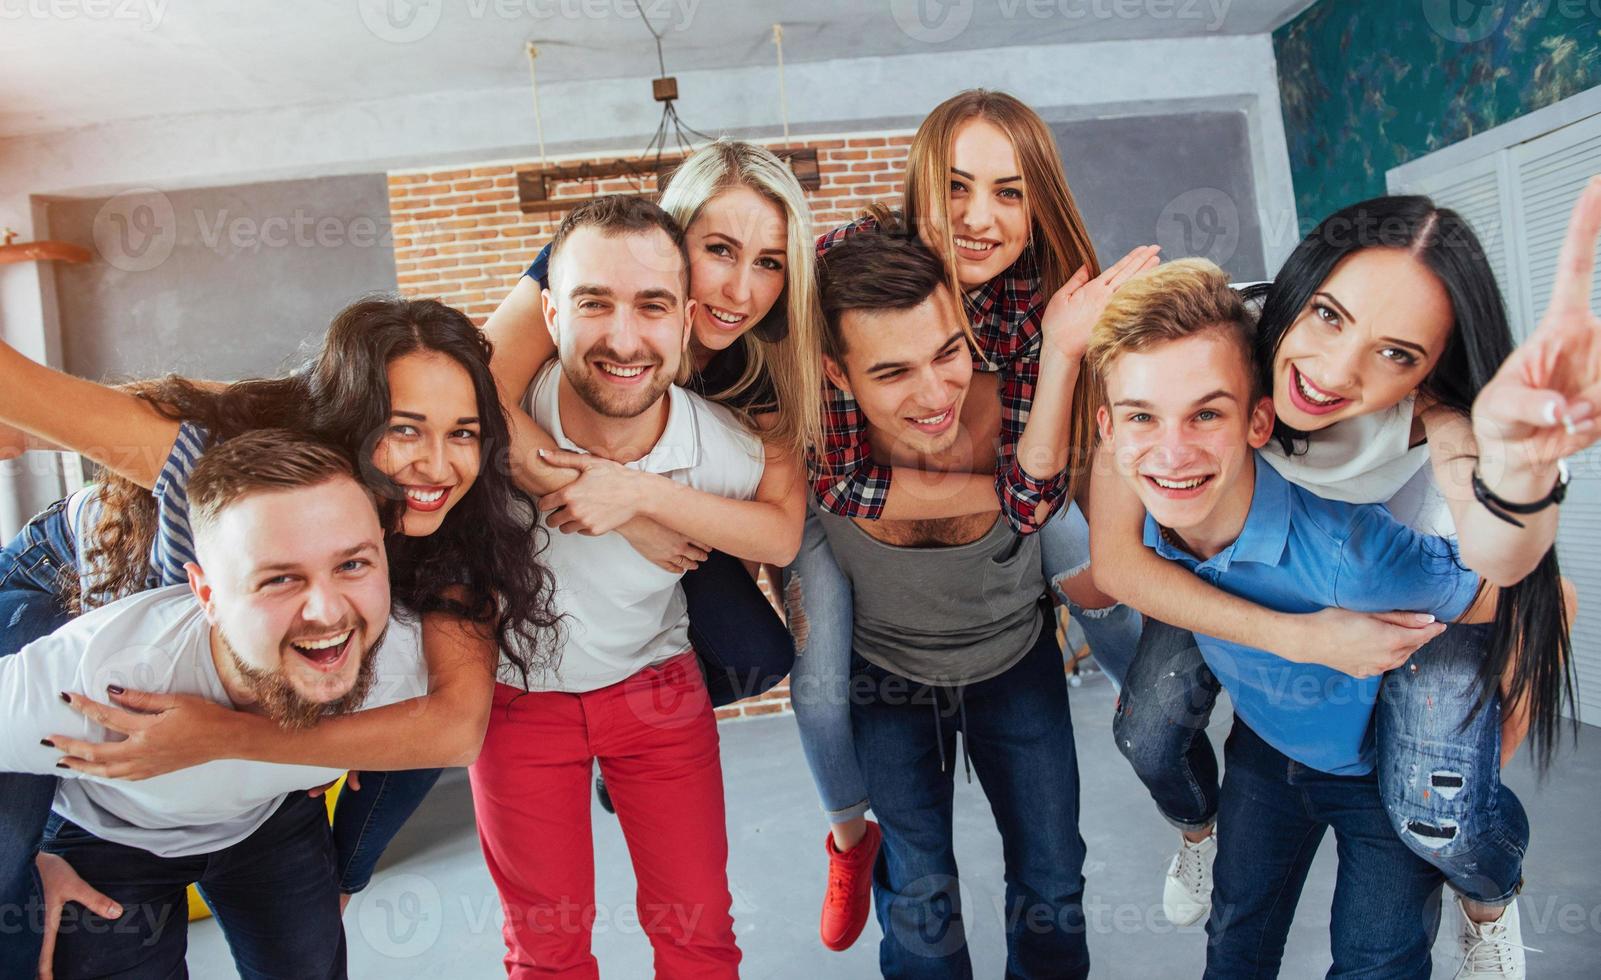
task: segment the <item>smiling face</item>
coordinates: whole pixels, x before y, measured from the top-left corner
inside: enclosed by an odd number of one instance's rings
[[[1149,513],[1162,526],[1204,538],[1211,533],[1236,534],[1249,509],[1254,470],[1252,450],[1264,445],[1272,430],[1272,405],[1265,397],[1252,403],[1249,358],[1239,343],[1218,329],[1210,329],[1140,351],[1122,353],[1108,364],[1104,378],[1107,402],[1097,413],[1102,437],[1114,453],[1118,471],[1133,487]]]
[[[470,373],[453,359],[437,352],[418,352],[395,358],[387,367],[391,411],[387,429],[374,451],[372,463],[404,489],[406,506],[401,523],[402,534],[424,537],[437,531],[448,513],[473,486],[481,465],[481,429],[477,398]]]
[[[853,395],[867,419],[871,443],[890,457],[913,458],[938,454],[952,447],[958,436],[961,411],[971,382],[972,362],[955,302],[942,285],[918,306],[903,310],[849,310],[841,315],[840,328],[845,347],[842,364],[832,358],[825,358],[825,372],[835,385]]]
[[[959,127],[952,142],[948,210],[955,249],[958,281],[964,289],[980,286],[1001,274],[1017,260],[1030,238],[1030,220],[1026,183],[1013,146],[1006,133],[989,120],[976,116]],[[927,242],[938,253],[941,243]]]
[[[189,565],[191,584],[227,656],[215,659],[231,694],[259,704],[270,716],[287,725],[306,726],[325,713],[357,708],[372,675],[372,656],[390,617],[390,593],[382,533],[372,499],[352,478],[340,477],[302,488],[253,493],[231,503],[197,531],[197,563]]]
[[[1438,362],[1452,331],[1455,314],[1440,279],[1403,249],[1370,247],[1341,259],[1283,338],[1273,360],[1273,397],[1280,420],[1303,433],[1324,428],[1340,420],[1391,408],[1416,390]]]
[[[684,297],[684,266],[677,246],[659,229],[609,236],[593,225],[576,228],[562,243],[545,296],[546,321],[555,338],[563,374],[576,393],[594,411],[611,418],[637,418],[657,402],[675,380],[689,343],[688,323],[696,316],[696,304]]]
[[[739,185],[724,190],[705,203],[685,232],[690,255],[691,294],[697,303],[692,325],[694,343],[703,351],[720,352],[768,315],[783,293],[787,280],[787,220],[781,206],[747,186]]]

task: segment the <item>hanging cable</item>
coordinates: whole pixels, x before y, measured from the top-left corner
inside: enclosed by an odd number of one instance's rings
[[[543,132],[537,75],[535,64],[538,54],[537,48],[531,40],[526,45],[526,52],[529,63],[536,128],[539,147],[539,159],[542,167],[546,165],[547,159]]]
[[[645,26],[655,40],[659,69],[659,77],[666,77],[665,66],[662,49],[662,35],[656,31],[645,14],[639,0],[634,0],[634,4]]]
[[[787,116],[787,97],[786,93],[782,42],[783,34],[782,24],[776,23],[773,26],[773,39],[777,52],[777,61],[780,108],[784,140],[787,146],[790,137],[789,126]]]

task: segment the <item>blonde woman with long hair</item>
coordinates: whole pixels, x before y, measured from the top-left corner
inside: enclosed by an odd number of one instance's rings
[[[764,438],[768,466],[792,475],[793,489],[781,503],[732,500],[682,487],[652,487],[649,482],[665,478],[615,466],[578,469],[586,461],[557,451],[554,441],[521,409],[511,410],[518,444],[511,465],[520,484],[543,498],[544,508],[559,511],[550,523],[561,531],[594,534],[618,531],[646,556],[671,572],[690,571],[683,579],[695,650],[702,660],[714,705],[760,694],[790,673],[793,640],[742,562],[788,565],[799,547],[804,510],[804,455],[819,436],[822,377],[813,244],[804,193],[789,166],[765,149],[742,141],[719,140],[693,153],[672,175],[659,204],[685,228],[690,255],[690,297],[696,302],[687,361],[692,369],[679,381],[698,393],[736,410]],[[492,367],[507,406],[518,405],[537,370],[557,353],[545,323],[542,299],[548,250],[542,251],[484,327],[494,346]],[[597,780],[602,802],[610,806],[602,783]]]
[[[822,237],[817,244],[825,266],[828,249],[849,236],[866,233],[914,234],[945,261],[953,295],[964,298],[975,379],[963,418],[937,417],[914,421],[931,429],[960,424],[976,443],[999,439],[995,469],[965,474],[933,473],[877,463],[868,448],[866,418],[850,393],[833,386],[825,394],[823,443],[811,459],[815,507],[857,520],[933,520],[998,511],[1019,535],[1040,532],[1047,582],[1084,628],[1092,649],[1116,678],[1133,654],[1139,636],[1139,615],[1095,591],[1088,572],[1088,527],[1073,500],[1077,472],[1092,444],[1093,411],[1076,407],[1076,384],[1087,337],[1067,313],[1069,299],[1086,288],[1098,303],[1110,294],[1115,276],[1156,264],[1155,247],[1140,247],[1103,274],[1071,192],[1050,130],[1034,111],[1008,94],[972,89],[946,100],[925,118],[909,147],[904,197],[899,213],[881,208]],[[823,944],[839,951],[854,943],[866,921],[873,864],[883,835],[864,815],[871,806],[852,733],[848,693],[853,597],[815,518],[808,520],[801,553],[787,574],[786,595],[797,640],[791,695],[806,753],[831,830],[825,844],[830,868],[820,928]],[[885,365],[874,380],[896,377],[894,365]],[[901,371],[908,386],[918,383],[912,372]]]

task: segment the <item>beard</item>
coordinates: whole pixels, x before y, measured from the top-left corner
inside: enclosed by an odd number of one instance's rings
[[[266,716],[286,729],[301,730],[311,728],[324,717],[349,713],[358,709],[366,699],[375,679],[377,654],[387,634],[387,627],[363,653],[353,685],[346,694],[332,701],[318,702],[306,698],[298,692],[281,672],[261,669],[244,661],[219,625],[217,634],[232,661],[234,668]]]
[[[651,382],[633,393],[619,391],[597,376],[601,369],[592,365],[589,359],[596,356],[624,364],[636,359],[617,356],[615,351],[605,347],[593,347],[573,364],[564,363],[562,369],[571,387],[589,407],[601,415],[611,418],[635,418],[653,406],[674,382],[662,369],[663,361],[659,357],[652,360],[653,372]]]

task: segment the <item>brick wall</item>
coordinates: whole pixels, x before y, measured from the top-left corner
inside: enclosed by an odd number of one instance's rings
[[[481,326],[539,250],[550,240],[562,213],[525,215],[518,208],[516,171],[539,166],[533,159],[482,165],[390,173],[388,182],[399,288],[408,296],[435,297],[464,311]],[[790,143],[758,141],[774,149],[784,146],[816,148],[822,186],[807,193],[814,235],[854,218],[871,202],[898,204],[910,133],[854,134]],[[788,680],[764,695],[716,710],[719,720],[776,713],[789,709]],[[654,190],[655,179],[616,178],[585,184],[562,185],[558,193],[572,196]],[[552,158],[551,163],[574,165],[586,159],[609,160],[632,152],[605,156]]]
[[[388,178],[396,264],[400,290],[409,295],[434,297],[459,308],[481,325],[514,284],[518,275],[552,236],[562,213],[526,215],[519,211],[515,173],[539,166],[536,160],[528,160],[426,171],[393,172]],[[824,231],[857,216],[865,206],[876,201],[898,204],[910,132],[887,135],[848,135],[787,144],[818,149],[821,188],[806,192],[815,231]],[[563,184],[558,193],[575,196],[654,189],[654,178],[614,178],[586,184]],[[552,158],[551,163],[578,164],[584,157]],[[631,155],[633,151],[588,159],[607,160]],[[776,150],[785,144],[769,140],[763,144]]]

